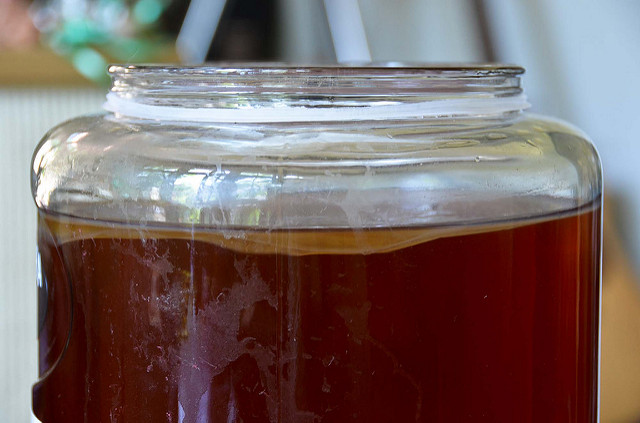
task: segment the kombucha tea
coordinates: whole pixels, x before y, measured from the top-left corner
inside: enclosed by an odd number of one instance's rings
[[[152,423],[254,422],[303,423],[508,422],[583,423],[596,421],[599,317],[600,211],[596,206],[549,216],[487,224],[380,229],[218,230],[214,228],[140,227],[93,222],[41,213],[39,218],[40,314],[40,381],[34,386],[34,414],[44,423]]]

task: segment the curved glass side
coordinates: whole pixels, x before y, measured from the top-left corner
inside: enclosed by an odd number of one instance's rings
[[[152,124],[111,119],[108,115],[75,119],[53,130],[41,144],[34,156],[32,186],[36,203],[42,210],[59,214],[109,222],[161,225],[200,225],[221,228],[335,228],[419,226],[525,218],[579,208],[598,199],[601,189],[600,164],[595,150],[582,134],[564,124],[526,115],[511,121],[496,121],[494,126],[482,127],[471,122],[430,125],[426,123],[387,125],[364,129],[361,125],[339,126],[212,125],[199,127]]]
[[[565,124],[525,114],[494,119],[317,125],[190,125],[133,121],[102,115],[72,120],[50,131],[34,155],[32,188],[40,213],[39,249],[52,252],[41,272],[50,292],[65,293],[72,305],[55,332],[68,334],[68,344],[42,337],[41,349],[51,346],[61,355],[34,388],[34,414],[44,423],[158,421],[173,423],[207,421],[299,422],[448,422],[476,418],[499,422],[528,421],[597,422],[597,400],[601,175],[597,154],[584,135]]]

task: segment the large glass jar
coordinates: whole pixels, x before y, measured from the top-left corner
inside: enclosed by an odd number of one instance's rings
[[[32,169],[33,196],[39,209],[39,379],[33,390],[33,412],[43,423],[222,422],[596,422],[598,402],[601,170],[596,152],[584,134],[565,123],[522,112],[528,107],[520,86],[521,68],[485,65],[470,67],[397,68],[375,67],[111,67],[113,82],[103,114],[80,117],[52,129],[36,149]]]

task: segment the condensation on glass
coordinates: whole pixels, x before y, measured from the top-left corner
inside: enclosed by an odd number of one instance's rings
[[[596,422],[598,409],[601,168],[596,151],[582,132],[560,121],[524,113],[528,105],[520,87],[521,68],[489,65],[458,67],[239,67],[111,67],[113,83],[102,114],[76,118],[51,130],[37,147],[32,165],[32,190],[38,208],[39,378],[33,389],[33,412],[43,423],[220,422]]]

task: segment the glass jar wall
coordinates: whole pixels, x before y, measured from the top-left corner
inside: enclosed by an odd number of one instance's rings
[[[486,65],[473,67],[392,68],[386,67],[111,67],[113,82],[103,114],[76,118],[49,131],[34,153],[32,187],[39,211],[40,379],[34,387],[33,410],[41,422],[321,422],[449,422],[453,421],[592,422],[597,421],[601,174],[597,154],[585,135],[565,123],[522,112],[528,107],[520,86],[521,68]]]

